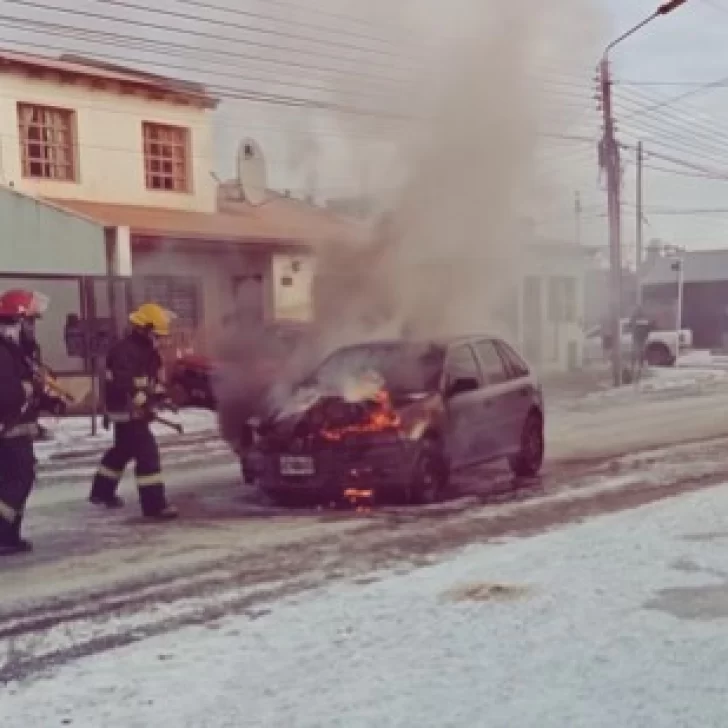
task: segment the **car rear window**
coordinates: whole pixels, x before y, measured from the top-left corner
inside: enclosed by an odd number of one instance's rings
[[[502,341],[498,341],[497,346],[506,364],[508,372],[510,378],[514,379],[529,376],[530,372],[527,364],[509,345]]]
[[[500,384],[506,381],[509,377],[503,361],[492,340],[481,340],[475,343],[475,347],[479,357],[486,385],[493,385]]]

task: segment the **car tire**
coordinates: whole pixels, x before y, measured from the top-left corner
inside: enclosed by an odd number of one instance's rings
[[[509,459],[509,463],[512,473],[519,477],[534,477],[538,475],[543,465],[545,445],[543,417],[535,411],[529,414],[524,424],[521,435],[520,451]]]
[[[406,498],[408,503],[415,505],[426,505],[439,502],[444,496],[449,484],[449,469],[440,444],[435,438],[429,438],[424,442],[415,462],[411,479],[407,489]]]
[[[648,346],[645,352],[645,361],[649,366],[660,367],[668,367],[674,365],[674,358],[668,347],[666,345],[659,343],[653,343]]]

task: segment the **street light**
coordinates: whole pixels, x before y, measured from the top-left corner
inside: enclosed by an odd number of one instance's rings
[[[610,310],[612,346],[612,364],[614,384],[619,387],[622,382],[621,333],[622,294],[621,211],[620,207],[621,171],[619,156],[619,146],[615,138],[614,121],[612,113],[611,82],[609,66],[609,53],[613,48],[657,18],[668,14],[685,4],[688,0],[671,0],[660,5],[654,13],[607,45],[603,53],[600,65],[600,78],[604,133],[599,149],[600,166],[605,169],[607,188],[610,261]]]
[[[624,40],[637,32],[657,18],[669,14],[687,2],[687,0],[673,0],[670,2],[664,3],[651,15],[626,32],[610,43],[605,49],[604,56],[608,55],[609,51]]]

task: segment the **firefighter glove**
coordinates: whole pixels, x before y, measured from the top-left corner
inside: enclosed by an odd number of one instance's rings
[[[28,400],[35,396],[36,392],[36,387],[34,383],[30,381],[23,381],[22,385],[26,400]]]
[[[67,404],[60,398],[48,395],[44,395],[41,400],[39,409],[55,416],[64,416],[67,412]]]
[[[132,401],[133,401],[134,406],[138,408],[142,408],[147,402],[148,398],[146,392],[138,391],[134,396]]]

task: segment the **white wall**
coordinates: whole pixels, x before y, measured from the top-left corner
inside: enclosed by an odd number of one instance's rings
[[[576,366],[582,366],[583,360],[585,301],[585,280],[588,261],[582,250],[574,245],[572,250],[567,246],[550,246],[539,244],[530,247],[530,253],[527,258],[524,274],[524,281],[527,276],[539,277],[541,281],[541,295],[540,318],[542,362],[536,363],[541,370],[566,371],[570,365],[570,350],[576,348]],[[549,318],[549,280],[553,277],[568,277],[574,279],[576,301],[574,321],[551,322]],[[523,280],[520,285],[520,322],[519,345],[524,349],[524,333],[526,328],[525,313],[523,309]]]
[[[274,254],[272,258],[272,315],[277,320],[301,321],[305,322],[312,321],[314,317],[313,294],[313,281],[315,269],[315,259],[310,255]]]
[[[164,207],[169,208],[213,212],[216,208],[216,185],[210,174],[214,168],[211,111],[102,90],[94,90],[75,85],[26,78],[16,74],[0,73],[0,180],[30,194],[54,198]],[[33,103],[70,109],[76,111],[79,176],[77,183],[22,178],[17,109],[17,102]],[[145,185],[142,128],[143,121],[189,127],[191,135],[192,194],[147,190]]]

